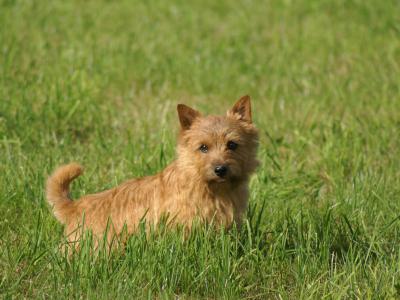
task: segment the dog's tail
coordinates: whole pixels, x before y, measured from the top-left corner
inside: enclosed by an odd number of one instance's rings
[[[83,173],[83,167],[76,163],[71,163],[60,167],[48,178],[46,188],[46,195],[48,202],[52,207],[54,215],[61,223],[65,223],[68,212],[71,205],[72,201],[69,196],[69,183]]]

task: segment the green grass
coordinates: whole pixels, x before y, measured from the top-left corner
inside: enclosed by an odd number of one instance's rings
[[[270,1],[26,1],[0,0],[0,298],[11,298],[197,298],[216,299],[255,298],[311,299],[331,298],[400,298],[400,3],[394,0]],[[91,255],[87,250],[68,260],[57,249],[62,237],[62,228],[51,215],[44,199],[44,183],[47,176],[57,165],[76,160],[86,166],[86,174],[73,184],[73,197],[115,186],[126,179],[155,173],[174,159],[175,141],[178,125],[175,104],[182,102],[208,113],[223,113],[244,93],[253,97],[254,117],[261,134],[259,157],[262,163],[251,183],[251,198],[247,221],[240,232],[216,233],[200,228],[186,242],[175,232],[147,238],[143,232],[131,238],[124,253]]]

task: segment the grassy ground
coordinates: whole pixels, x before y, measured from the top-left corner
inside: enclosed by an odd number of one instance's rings
[[[356,0],[312,1],[97,1],[26,1],[0,0],[0,297],[65,298],[233,298],[400,298],[400,8],[399,1],[360,1]],[[49,212],[42,192],[46,176],[59,164],[76,160],[86,166],[86,173],[73,186],[73,197],[109,188],[131,177],[153,174],[174,158],[175,138],[178,126],[175,105],[181,101],[205,112],[222,113],[242,94],[252,95],[255,121],[261,132],[260,159],[262,163],[251,183],[251,203],[246,224],[240,232],[214,234],[200,228],[186,243],[175,233],[147,239],[142,233],[132,237],[124,254],[91,256],[84,252],[69,261],[56,249],[62,237],[62,229]]]

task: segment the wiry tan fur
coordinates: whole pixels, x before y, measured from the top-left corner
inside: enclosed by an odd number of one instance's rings
[[[65,226],[65,233],[70,241],[79,240],[82,229],[88,229],[97,237],[102,237],[107,227],[111,228],[108,236],[110,240],[114,234],[119,235],[124,231],[130,235],[136,231],[141,220],[146,219],[146,224],[156,226],[163,217],[168,217],[169,224],[180,224],[190,229],[194,220],[209,222],[228,228],[235,222],[239,225],[247,207],[248,199],[248,182],[257,165],[256,154],[258,142],[258,133],[251,119],[250,98],[244,95],[225,116],[201,116],[200,113],[182,104],[178,105],[178,113],[181,125],[181,130],[178,141],[177,159],[159,173],[153,176],[130,180],[112,189],[95,194],[85,196],[74,202],[68,196],[70,182],[82,173],[82,167],[74,162],[57,169],[47,182],[47,198],[56,218]],[[220,178],[213,172],[217,165],[225,165],[229,168],[226,177]],[[233,141],[239,145],[236,150],[228,150],[227,145],[228,141]],[[207,153],[200,152],[199,147],[204,144],[208,147]]]

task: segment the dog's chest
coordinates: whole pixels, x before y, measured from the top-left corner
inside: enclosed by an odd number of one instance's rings
[[[234,198],[226,196],[225,197],[217,196],[211,196],[213,195],[207,197],[201,201],[202,204],[198,212],[201,216],[203,218],[209,222],[214,222],[226,226],[230,226],[234,220],[235,211],[234,202]]]
[[[239,212],[237,204],[243,201],[240,197],[246,196],[241,193],[236,193],[232,192],[221,195],[217,195],[207,192],[202,193],[196,193],[198,197],[188,197],[182,201],[186,203],[185,207],[190,207],[190,213],[192,217],[199,217],[203,220],[209,223],[211,222],[216,224],[221,225],[228,227],[232,225],[233,221],[237,221]]]
[[[198,187],[187,187],[175,190],[174,192],[164,194],[156,215],[160,216],[167,213],[174,221],[174,223],[190,224],[196,219],[211,223],[217,224],[226,227],[230,227],[234,221],[239,222],[247,204],[247,189],[240,188],[235,190],[229,190],[223,193],[214,194],[207,189]]]

